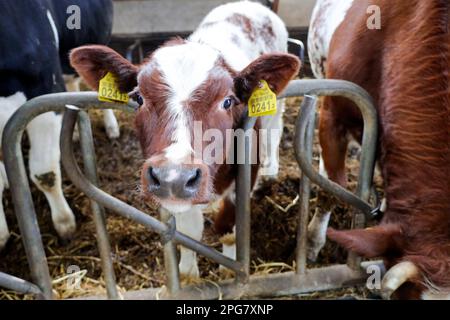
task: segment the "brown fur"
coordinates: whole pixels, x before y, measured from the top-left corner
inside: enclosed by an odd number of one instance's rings
[[[411,261],[421,269],[424,276],[438,286],[450,288],[450,125],[448,65],[449,49],[448,21],[449,5],[446,0],[412,1],[365,0],[355,2],[333,37],[329,55],[327,77],[348,80],[361,85],[374,97],[378,109],[380,132],[378,148],[378,159],[382,169],[388,207],[381,225],[374,230],[336,231],[331,229],[328,237],[365,256],[383,255],[388,266],[403,261]],[[325,167],[335,181],[345,184],[344,164],[347,141],[345,137],[348,132],[361,140],[362,119],[355,106],[344,99],[327,98],[321,112],[320,127],[320,141],[324,154]],[[366,8],[373,4],[381,6],[382,30],[367,30],[366,25]],[[391,233],[385,230],[394,226],[397,231],[394,242]],[[417,284],[411,292],[423,289],[423,284]],[[396,252],[395,256],[390,254],[393,248]]]
[[[75,68],[79,75],[85,80],[88,85],[94,89],[98,89],[99,80],[104,77],[108,71],[112,73],[117,77],[119,89],[124,92],[130,92],[137,84],[137,80],[136,78],[139,68],[131,63],[111,49],[105,46],[99,45],[90,45],[88,46],[82,46],[71,51],[70,56],[71,65]]]
[[[137,83],[136,79],[139,67],[132,65],[118,54],[109,48],[98,46],[86,46],[74,50],[71,55],[71,61],[73,66],[88,83],[92,88],[98,88],[98,82],[104,74],[109,71],[114,73],[118,78],[120,87],[129,91],[133,89],[143,97],[144,103],[137,112],[135,121],[137,132],[146,161],[143,166],[141,178],[142,184],[146,191],[147,177],[146,172],[149,166],[156,166],[163,165],[168,160],[164,158],[163,150],[170,145],[173,132],[172,121],[166,109],[171,88],[165,82],[160,70],[156,67],[149,72],[140,76],[139,87],[135,89]],[[188,119],[188,125],[193,129],[194,121],[202,121],[203,132],[210,128],[219,129],[225,138],[227,129],[237,129],[241,124],[241,116],[251,93],[261,79],[265,79],[276,93],[281,92],[292,78],[299,72],[300,62],[294,55],[281,54],[267,54],[260,57],[241,72],[234,71],[223,59],[219,58],[209,77],[193,93],[183,104],[187,111]],[[192,201],[193,204],[206,203],[211,200],[212,193],[222,195],[236,178],[237,168],[236,164],[227,164],[225,158],[228,153],[224,144],[223,149],[223,164],[211,164],[207,166],[199,159],[202,172],[202,183],[198,193]],[[234,221],[234,206],[226,206],[219,215],[225,221]],[[236,103],[231,109],[227,110],[220,108],[220,103],[227,97],[233,97]],[[185,40],[177,38],[168,42],[163,46],[172,46],[185,44]],[[252,166],[252,186],[256,179],[259,161]],[[224,223],[224,228],[217,228],[222,232],[230,232],[231,228],[228,223]],[[145,197],[152,201],[157,201],[152,195],[144,191]],[[151,63],[152,54],[142,64]],[[259,130],[259,120],[254,129]],[[203,148],[211,142],[204,142]],[[192,155],[197,158],[203,155]],[[173,203],[178,199],[171,199]],[[254,145],[259,145],[257,140]]]

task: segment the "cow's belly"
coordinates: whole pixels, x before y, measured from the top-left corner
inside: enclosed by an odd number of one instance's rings
[[[347,12],[353,4],[353,0],[318,0],[312,14],[308,37],[308,50],[312,71],[315,77],[319,79],[325,78],[326,70],[326,64],[329,48],[333,35],[338,27],[345,18]]]

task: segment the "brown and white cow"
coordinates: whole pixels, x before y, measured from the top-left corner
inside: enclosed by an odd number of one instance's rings
[[[216,220],[216,229],[222,233],[232,232],[234,221],[234,182],[236,175],[236,166],[225,161],[228,151],[224,138],[220,162],[206,162],[203,155],[196,147],[194,127],[199,124],[203,132],[212,129],[220,132],[223,138],[227,135],[227,130],[237,129],[249,96],[261,80],[266,80],[274,92],[279,93],[298,72],[300,63],[297,58],[287,53],[287,31],[281,19],[267,8],[257,3],[244,1],[219,6],[208,14],[194,33],[187,39],[173,39],[154,52],[139,66],[132,65],[113,50],[103,46],[83,46],[71,52],[71,63],[92,88],[98,88],[98,82],[108,71],[116,75],[121,90],[131,93],[141,105],[136,117],[136,126],[145,159],[142,169],[142,190],[147,198],[153,200],[176,216],[177,229],[198,240],[202,237],[204,223],[202,209],[214,200],[223,199],[221,209]],[[181,275],[198,277],[199,273],[194,252],[181,247],[180,269]],[[258,128],[273,129],[279,144],[282,113],[280,109],[276,115],[262,118],[257,124]],[[224,253],[234,258],[235,253],[233,245],[224,248]],[[277,171],[278,163],[272,164]],[[253,176],[255,181],[257,168]]]
[[[338,231],[329,228],[328,237],[360,255],[370,258],[383,257],[388,271],[382,282],[383,297],[389,297],[394,291],[399,298],[450,298],[450,124],[448,64],[449,55],[449,2],[445,0],[419,0],[403,1],[373,0],[343,1],[319,0],[315,9],[311,26],[309,44],[310,56],[316,76],[347,80],[358,84],[367,90],[374,98],[378,109],[380,134],[378,148],[378,160],[384,180],[387,205],[384,217],[379,226],[362,230]],[[330,98],[324,100],[320,115],[320,139],[324,167],[329,177],[342,185],[346,184],[345,159],[349,135],[360,142],[363,123],[357,108],[344,98]],[[373,12],[380,12],[381,28],[369,28],[367,22]],[[327,227],[323,224],[315,229],[325,231]]]

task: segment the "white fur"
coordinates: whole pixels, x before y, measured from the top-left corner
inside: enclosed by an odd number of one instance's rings
[[[103,120],[106,132],[109,139],[115,139],[120,137],[120,130],[118,122],[116,118],[112,109],[104,109],[103,112]]]
[[[193,206],[190,210],[183,212],[179,212],[174,214],[176,221],[177,230],[187,235],[196,240],[200,241],[202,237],[204,226],[204,218],[202,212],[201,207],[197,206]],[[199,275],[199,271],[196,258],[196,252],[188,249],[181,246],[180,251],[180,261],[179,266],[180,274],[184,276],[197,278]]]
[[[268,176],[272,178],[276,178],[279,170],[279,146],[283,130],[284,99],[277,100],[277,113],[272,116],[267,116],[261,117],[261,128],[267,132],[267,136],[260,140],[260,156],[262,165],[260,174]]]
[[[138,77],[138,83],[143,74],[150,74],[156,67],[161,72],[164,80],[172,90],[168,97],[169,103],[167,107],[174,129],[171,145],[164,150],[166,158],[175,163],[179,163],[193,152],[187,115],[183,104],[191,95],[193,91],[207,79],[220,56],[224,58],[227,64],[237,71],[241,71],[262,53],[279,52],[287,52],[287,41],[288,35],[285,25],[277,15],[267,8],[256,2],[243,1],[222,5],[213,10],[204,18],[199,27],[188,39],[186,44],[164,47],[155,52],[151,61],[143,67]],[[176,215],[178,230],[200,240],[203,229],[203,218],[200,206],[183,206],[162,202],[162,206]],[[251,41],[241,29],[226,19],[236,13],[247,16],[255,25],[257,29],[270,21],[276,39],[271,43],[266,43],[263,38],[257,36],[255,42]],[[198,270],[195,253],[182,247],[181,251],[180,272],[184,274],[198,276]],[[277,116],[262,118],[262,129],[279,129],[281,133],[283,105],[281,104]],[[278,172],[278,159],[276,155],[270,162],[272,171]],[[221,197],[229,196],[234,203],[234,184]],[[235,257],[235,247],[224,247],[225,254]],[[272,147],[277,150],[281,134],[277,134],[277,135]]]
[[[75,220],[72,212],[63,196],[61,184],[61,175],[59,161],[60,156],[59,145],[59,136],[61,125],[61,116],[51,112],[36,117],[27,127],[27,131],[30,143],[30,154],[29,159],[30,175],[31,179],[41,191],[43,191],[49,203],[54,224],[59,235],[63,237],[68,237],[75,231]],[[11,116],[20,106],[26,102],[26,97],[22,92],[19,92],[6,98],[0,97],[0,141],[1,141],[3,130],[6,123]],[[4,246],[9,236],[8,229],[4,215],[3,207],[0,203],[0,248]],[[8,183],[3,163],[0,161],[0,201],[1,199],[3,190],[8,187]],[[49,187],[43,184],[37,179],[41,174],[54,173],[55,181],[53,187]]]
[[[222,246],[222,253],[227,257],[234,260],[236,259],[236,243],[235,241],[234,243],[230,245],[223,243]],[[232,232],[233,233],[231,233],[235,240],[236,241],[236,228],[234,225]],[[226,270],[230,270],[220,264],[219,270],[222,271]]]
[[[168,159],[175,163],[178,163],[193,152],[190,135],[187,122],[187,116],[184,111],[183,102],[187,100],[195,89],[205,81],[219,56],[217,51],[208,46],[197,43],[190,43],[181,45],[165,47],[155,52],[154,61],[159,67],[163,75],[165,82],[171,87],[168,109],[174,124],[174,133],[172,137],[173,144],[166,148],[165,152]]]
[[[12,115],[22,104],[26,102],[26,97],[22,92],[18,92],[8,97],[0,97],[0,143],[1,143],[3,131],[6,124],[9,119]],[[3,205],[2,199],[4,190],[9,187],[5,169],[4,165],[2,161],[0,161],[0,249],[4,247],[9,237],[9,231],[6,220]]]
[[[313,217],[308,226],[308,259],[311,261],[315,261],[320,251],[326,243],[326,235],[327,229],[331,214],[331,211],[324,212],[319,208],[317,208]]]
[[[319,174],[326,178],[328,178],[328,176],[327,171],[326,171],[324,162],[323,158],[322,153],[320,153],[319,160]]]
[[[49,10],[48,9],[46,13],[50,24],[52,31],[54,35],[55,41],[55,45],[58,50],[59,48],[59,37],[55,22]]]
[[[246,67],[248,64],[259,56],[261,52],[286,52],[288,34],[285,26],[282,20],[274,13],[258,3],[248,2],[233,2],[219,6],[211,11],[203,20],[200,25],[198,30],[189,37],[190,41],[206,43],[220,51],[229,65],[239,71]],[[271,21],[276,38],[274,43],[266,44],[262,38],[256,38],[256,44],[248,39],[246,35],[242,33],[241,29],[226,20],[226,19],[236,13],[242,14],[250,19],[257,27],[263,25],[268,18]],[[235,36],[239,39],[239,45],[232,41]],[[215,22],[214,24],[205,28],[201,26]]]
[[[345,18],[347,12],[353,4],[353,0],[317,0],[315,7],[312,14],[308,37],[308,51],[312,70],[315,77],[319,79],[325,78],[325,70],[322,70],[320,66],[320,62],[327,59],[330,44],[334,33]],[[318,23],[318,21],[322,21],[325,23]]]
[[[27,131],[30,142],[29,167],[30,167],[30,178],[45,195],[49,203],[53,222],[56,230],[61,237],[66,238],[70,237],[76,229],[75,218],[63,195],[61,182],[59,137],[62,119],[61,115],[57,115],[51,111],[40,115],[32,120],[27,127]],[[49,187],[39,181],[38,177],[50,173],[54,174],[55,182],[53,186]]]

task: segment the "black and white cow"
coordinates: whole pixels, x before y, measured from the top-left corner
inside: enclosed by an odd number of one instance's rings
[[[63,73],[73,73],[68,60],[68,51],[83,44],[96,43],[104,44],[108,43],[111,35],[113,14],[112,0],[22,0],[20,1],[0,1],[0,141],[5,124],[14,112],[28,100],[40,95],[65,91]],[[64,238],[70,237],[76,229],[74,216],[63,195],[61,184],[59,137],[62,116],[51,112],[40,115],[28,125],[27,130],[30,143],[29,165],[31,179],[45,195],[49,203],[53,222],[59,235]],[[9,233],[1,200],[4,189],[9,187],[0,151],[0,249],[4,246],[9,237]],[[110,137],[118,136],[118,124],[111,110],[105,113],[105,124]],[[73,15],[79,14],[79,30],[76,22],[67,24],[68,19],[74,19]]]

